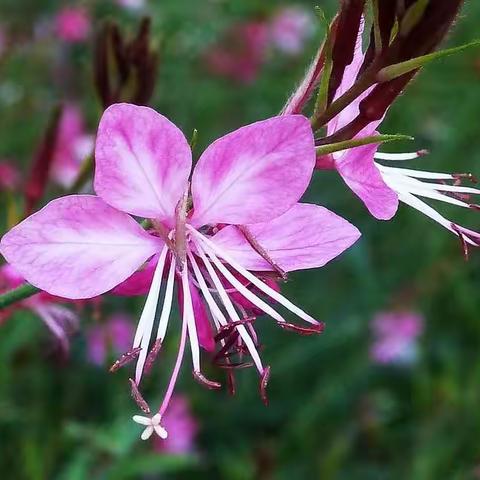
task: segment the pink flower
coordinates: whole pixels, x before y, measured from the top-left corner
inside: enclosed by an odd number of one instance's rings
[[[317,159],[317,168],[335,168],[348,186],[363,202],[373,216],[381,220],[389,220],[396,214],[400,201],[416,209],[459,237],[463,244],[466,255],[468,245],[480,246],[480,233],[460,226],[446,218],[421,198],[426,198],[465,208],[479,210],[478,206],[469,202],[470,196],[480,194],[478,189],[461,185],[462,180],[473,180],[472,174],[451,174],[423,171],[387,166],[376,160],[400,162],[417,159],[426,153],[424,151],[399,154],[378,153],[379,144],[372,144],[335,153],[331,156]],[[348,90],[355,82],[364,59],[361,42],[363,30],[363,24],[360,31],[353,61],[345,70],[344,77],[336,96],[337,98]],[[328,134],[331,135],[348,124],[358,116],[360,103],[374,87],[370,88],[328,124]],[[382,120],[368,124],[356,137],[361,138],[377,134],[377,129]]]
[[[68,43],[78,43],[86,40],[90,32],[91,22],[88,11],[84,7],[66,6],[57,13],[55,20],[55,27],[57,36]]]
[[[93,135],[87,135],[81,111],[77,105],[70,103],[65,106],[60,123],[53,162],[51,169],[51,175],[54,181],[65,188],[69,188],[78,176],[81,166],[86,157],[93,153],[94,143]]]
[[[138,10],[142,9],[145,5],[145,0],[116,0],[116,3],[120,6],[127,9],[134,10]]]
[[[104,365],[109,351],[113,351],[118,356],[128,350],[134,330],[130,319],[127,315],[121,314],[116,314],[109,317],[105,323],[96,325],[91,328],[87,335],[87,344],[88,356],[91,362],[100,365]]]
[[[0,190],[14,190],[18,186],[20,177],[19,173],[16,168],[9,163],[5,162],[0,162]]]
[[[256,78],[261,67],[265,60],[268,44],[268,27],[266,23],[261,21],[252,21],[235,25],[228,30],[222,39],[218,44],[211,46],[206,56],[207,65],[210,71],[214,74],[229,78],[240,83],[252,83]]]
[[[306,42],[312,35],[314,31],[314,20],[311,16],[310,11],[300,6],[288,6],[279,9],[270,22],[270,32],[271,42],[280,50],[288,54],[295,55],[301,52]]]
[[[43,292],[17,303],[14,307],[0,312],[0,323],[6,320],[14,310],[21,309],[27,309],[39,316],[58,341],[64,353],[67,353],[69,349],[68,335],[72,333],[78,326],[78,317],[74,312],[58,304],[62,300]],[[4,292],[17,287],[24,282],[24,278],[16,270],[12,265],[5,265],[0,268],[0,292]]]
[[[399,312],[383,312],[376,315],[373,320],[371,325],[374,338],[370,353],[373,361],[380,364],[399,363],[410,363],[415,359],[417,352],[417,339],[422,334],[424,321],[422,316],[416,313],[407,311]]]
[[[76,195],[56,199],[8,232],[0,241],[0,251],[32,284],[54,295],[75,299],[90,298],[109,291],[128,278],[152,256],[158,255],[150,287],[131,350],[119,362],[138,356],[133,387],[135,397],[146,413],[151,411],[137,390],[145,368],[149,369],[165,338],[172,306],[174,286],[181,292],[182,325],[177,360],[159,413],[148,419],[148,426],[162,436],[167,434],[161,422],[174,389],[188,338],[192,357],[194,379],[211,388],[218,388],[220,384],[205,379],[201,369],[200,346],[209,351],[218,344],[217,361],[230,369],[237,353],[240,366],[245,366],[245,357],[249,355],[260,376],[263,394],[270,369],[264,366],[258,352],[252,317],[234,303],[222,282],[222,277],[239,293],[284,328],[309,333],[322,331],[322,325],[261,279],[278,273],[323,266],[353,244],[360,235],[355,227],[323,207],[298,202],[308,185],[315,165],[315,146],[309,121],[301,115],[288,115],[267,119],[236,130],[211,144],[197,162],[189,183],[193,156],[186,138],[174,124],[150,108],[126,104],[116,104],[107,109],[101,120],[96,141],[94,187],[98,196]],[[294,327],[264,300],[269,298],[305,321],[309,327]],[[152,228],[146,232],[130,215],[151,219]],[[156,338],[149,353],[157,310],[159,315]],[[162,303],[158,300],[163,282],[166,286]]]
[[[198,423],[192,414],[190,408],[187,398],[179,395],[174,395],[171,400],[169,408],[165,414],[163,421],[166,430],[176,434],[168,436],[163,442],[159,437],[155,438],[154,448],[159,452],[180,455],[184,455],[193,453],[195,449],[195,442],[198,431]]]

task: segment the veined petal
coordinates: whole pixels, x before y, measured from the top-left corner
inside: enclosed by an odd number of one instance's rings
[[[286,271],[321,267],[351,246],[360,236],[358,229],[345,220],[327,209],[316,205],[298,203],[286,213],[269,222],[247,226],[258,242],[281,268]],[[272,266],[254,250],[241,231],[234,226],[227,226],[210,239],[227,252],[245,268],[249,270],[260,271],[273,270]]]
[[[374,155],[378,147],[377,143],[351,149],[342,155],[336,162],[336,167],[339,173],[347,185],[363,202],[371,214],[376,218],[382,220],[390,220],[395,214],[398,208],[398,196],[395,191],[388,187],[374,161]]]
[[[129,104],[115,104],[106,110],[101,120],[98,131],[95,155],[96,167],[94,184],[96,193],[109,204],[118,209],[132,214],[148,218],[154,218],[172,224],[176,205],[184,192],[190,172],[192,159],[190,147],[182,132],[169,120],[152,109]]]
[[[297,202],[308,186],[315,163],[315,151],[313,135],[309,122],[305,117],[298,115],[286,115],[258,122],[241,128],[221,138],[208,147],[199,160],[192,177],[192,192],[194,207],[192,224],[198,227],[210,223],[245,224],[263,222],[282,214]]]
[[[135,296],[146,295],[150,288],[157,263],[158,263],[158,256],[156,256],[151,259],[141,268],[123,282],[116,286],[111,293],[121,296]]]
[[[88,195],[74,195],[56,199],[9,231],[1,240],[0,251],[7,261],[13,265],[25,279],[37,287],[53,295],[73,299],[91,298],[106,292],[130,276],[143,263],[162,247],[162,242],[157,238],[147,234],[133,218],[116,210],[108,205],[99,197]]]

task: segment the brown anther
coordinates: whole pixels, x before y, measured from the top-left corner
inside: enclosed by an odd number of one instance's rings
[[[237,225],[237,229],[238,228],[255,251],[270,264],[273,269],[280,275],[282,279],[286,281],[288,277],[287,274],[270,255],[268,251],[261,245],[251,231],[245,226]]]
[[[480,211],[480,205],[476,204],[469,204],[469,208],[473,209],[474,210]]]
[[[316,325],[309,327],[301,327],[290,323],[282,322],[277,322],[277,325],[280,326],[283,330],[294,332],[304,336],[306,336],[323,333],[325,326],[324,322],[320,322]]]
[[[228,370],[232,370],[249,368],[255,365],[251,362],[244,362],[242,363],[217,363],[216,365],[220,368]]]
[[[266,407],[269,403],[266,388],[267,390],[268,383],[270,376],[271,368],[270,366],[266,366],[263,371],[261,376],[260,383],[260,395],[263,402]]]
[[[459,180],[466,179],[475,184],[478,183],[478,179],[471,173],[455,173],[457,174],[452,174],[452,177],[457,180]]]
[[[110,367],[109,372],[112,373],[116,372],[119,369],[132,361],[138,357],[142,349],[140,346],[129,351],[124,354]]]
[[[131,378],[129,380],[131,387],[131,393],[132,397],[135,401],[139,407],[144,413],[149,414],[151,413],[150,407],[141,394],[135,381]]]
[[[157,339],[154,344],[147,356],[144,367],[144,373],[146,374],[150,373],[152,367],[157,357],[162,345],[161,339]]]
[[[429,150],[427,149],[422,149],[418,151],[417,150],[417,155],[420,157],[426,156],[430,154]]]
[[[225,338],[231,334],[231,333],[236,327],[250,323],[251,323],[256,320],[256,317],[248,317],[241,320],[231,322],[221,327],[218,332],[214,339],[217,342]]]
[[[219,351],[214,355],[213,359],[213,363],[217,362],[222,358],[230,356],[229,352],[230,348],[234,345],[237,340],[239,336],[238,332],[233,332],[232,334],[225,343]]]
[[[451,226],[459,238],[463,252],[463,254],[465,261],[469,261],[469,250],[468,243],[466,242],[464,234],[462,233],[457,225],[452,223]]]
[[[227,373],[227,387],[229,395],[234,396],[236,392],[236,387],[234,373],[232,370],[228,370]]]
[[[212,381],[206,378],[202,373],[197,371],[193,371],[193,376],[196,381],[200,384],[211,390],[217,390],[221,388],[221,384],[218,382]]]

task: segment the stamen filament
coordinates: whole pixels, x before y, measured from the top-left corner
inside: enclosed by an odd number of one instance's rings
[[[156,312],[162,281],[162,276],[168,247],[165,246],[162,251],[156,268],[154,274],[152,282],[138,326],[134,341],[133,348],[141,346],[142,350],[137,361],[135,376],[135,381],[138,386],[142,376],[143,369],[146,359]]]
[[[171,311],[173,294],[174,282],[174,278],[176,263],[175,257],[172,254],[171,261],[168,276],[166,289],[165,293],[164,302],[159,322],[158,330],[156,338],[162,341],[165,337]]]
[[[239,273],[247,279],[259,289],[291,311],[301,318],[310,323],[317,325],[320,323],[286,298],[261,281],[238,263],[224,251],[212,242],[190,226],[186,226],[193,234],[195,236],[202,241],[208,251],[214,251],[223,259],[228,263]]]
[[[233,321],[240,321],[240,318],[234,307],[219,278],[210,262],[206,256],[200,245],[196,244],[197,250],[205,265],[212,281],[213,281],[221,300],[225,307],[230,317]],[[263,372],[263,366],[254,343],[243,325],[240,325],[236,327],[240,335],[245,343],[260,374]]]

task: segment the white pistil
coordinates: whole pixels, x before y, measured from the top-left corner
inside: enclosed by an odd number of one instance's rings
[[[142,312],[134,339],[133,348],[142,347],[136,366],[135,379],[138,386],[142,377],[143,369],[146,359],[155,317],[162,281],[162,277],[166,256],[169,248],[165,246],[162,251],[157,265],[154,274],[151,286]]]
[[[160,423],[162,416],[158,413],[151,417],[147,417],[138,415],[134,415],[132,418],[134,422],[146,427],[141,435],[141,439],[145,440],[149,439],[154,432],[161,438],[165,440],[168,436],[168,433],[165,428],[160,425]]]
[[[189,284],[188,261],[186,257],[185,259],[182,271],[183,306],[183,311],[184,321],[186,321],[188,330],[188,335],[190,342],[192,357],[193,368],[195,372],[200,372],[200,354],[198,338],[195,321]]]
[[[200,240],[208,252],[214,252],[225,261],[239,273],[267,295],[307,322],[316,325],[320,323],[282,295],[277,292],[256,277],[244,268],[222,249],[191,227],[187,226],[194,236]]]
[[[171,311],[173,294],[174,282],[174,278],[176,263],[175,257],[172,254],[171,261],[168,276],[166,289],[165,293],[164,302],[159,322],[158,332],[156,338],[163,342],[166,332],[168,324]]]
[[[225,307],[231,320],[235,322],[240,322],[240,317],[236,311],[215,270],[206,256],[200,245],[196,244],[197,250],[205,265],[212,281],[216,288],[221,300]],[[261,375],[264,371],[263,366],[254,343],[247,331],[243,325],[238,325],[236,328],[248,349],[257,368]]]

